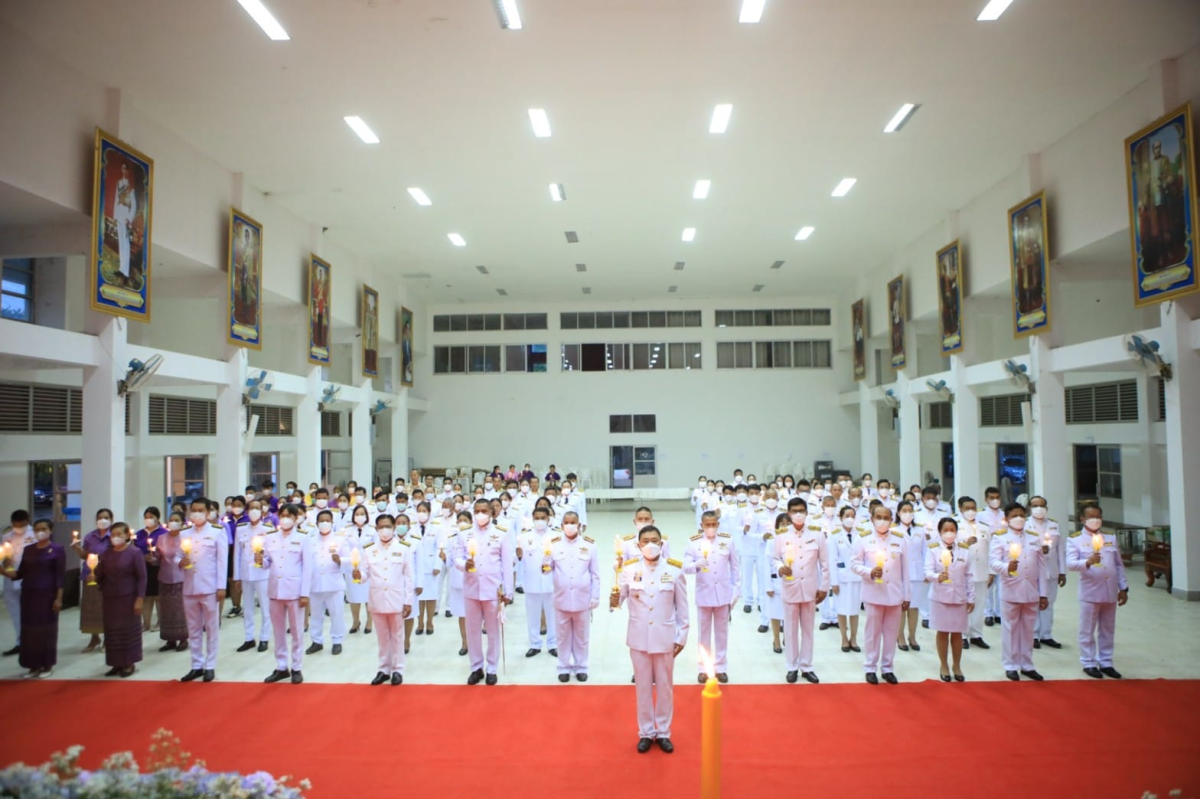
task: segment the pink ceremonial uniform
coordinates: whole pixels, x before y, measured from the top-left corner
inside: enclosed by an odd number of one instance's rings
[[[630,649],[636,688],[639,738],[670,738],[673,715],[673,684],[674,646],[686,644],[689,623],[686,581],[681,562],[660,557],[655,563],[648,563],[639,558],[626,562],[619,575],[620,603],[628,603],[629,613],[626,642]]]
[[[1044,562],[1046,574],[1046,597],[1048,601],[1047,608],[1039,612],[1035,631],[1035,640],[1052,639],[1054,607],[1059,589],[1058,577],[1067,573],[1066,556],[1066,545],[1056,521],[1046,518],[1042,519],[1030,518],[1026,524],[1026,530],[1037,534],[1042,543],[1049,551],[1044,553]]]
[[[1124,567],[1114,534],[1102,533],[1101,562],[1091,568],[1086,563],[1094,552],[1091,533],[1085,529],[1068,534],[1066,560],[1068,569],[1079,574],[1079,595],[1080,613],[1079,636],[1080,660],[1084,668],[1104,668],[1113,666],[1116,613],[1118,592],[1129,590]]]
[[[218,650],[219,616],[217,592],[226,590],[228,573],[228,534],[224,527],[207,524],[187,529],[181,533],[181,541],[190,539],[192,548],[190,555],[191,568],[183,569],[183,598],[193,670],[215,670]]]
[[[522,553],[518,567],[522,573],[529,645],[530,649],[542,650],[543,646],[549,649],[557,649],[556,620],[553,604],[553,581],[550,566],[546,561],[545,552],[555,534],[548,526],[543,531],[525,530],[518,534],[518,547]],[[546,636],[541,635],[541,619],[544,612],[546,621]]]
[[[940,540],[927,544],[923,558],[924,579],[929,583],[930,627],[936,632],[966,634],[968,630],[968,614],[967,607],[975,602],[975,581],[968,545],[956,542],[948,545]],[[948,569],[942,559],[945,551],[950,551],[952,559]],[[941,582],[941,575],[949,572],[950,582]]]
[[[411,610],[416,603],[415,586],[415,551],[411,542],[394,537],[388,542],[378,541],[364,545],[359,570],[364,582],[369,581],[369,597],[368,606],[377,638],[379,658],[378,671],[384,674],[403,674],[405,665],[404,640],[404,608]]]
[[[684,573],[694,577],[694,593],[700,632],[699,644],[712,654],[716,673],[725,673],[727,669],[728,629],[731,607],[740,595],[739,554],[731,536],[725,533],[717,533],[711,538],[701,533],[691,538],[683,558]],[[706,666],[701,658],[700,669]]]
[[[234,545],[234,580],[241,581],[244,633],[246,641],[270,641],[271,629],[269,621],[269,603],[267,594],[268,574],[266,569],[255,566],[252,543],[255,536],[262,536],[264,540],[267,534],[274,532],[275,528],[260,518],[259,522],[250,522],[237,526]],[[256,636],[255,609],[256,601],[259,607],[257,637]]]
[[[830,587],[830,573],[826,535],[819,524],[807,524],[798,532],[793,525],[773,540],[772,560],[776,572],[785,565],[790,565],[793,573],[790,577],[779,575],[777,588],[781,591],[784,605],[784,626],[786,671],[812,671],[813,649],[813,629],[818,591],[828,594]]]
[[[499,663],[502,632],[499,621],[499,602],[501,597],[508,600],[512,599],[515,555],[514,539],[507,530],[490,522],[481,527],[478,522],[452,539],[453,552],[452,557],[455,568],[464,573],[463,592],[469,660],[472,673],[485,668],[482,631],[485,624],[488,631],[486,659],[486,674],[495,674]],[[474,571],[467,571],[466,564],[473,541],[475,546]]]
[[[600,585],[598,553],[594,540],[580,534],[572,538],[564,535],[552,539],[551,561],[553,589],[553,611],[556,618],[556,629],[558,637],[558,674],[586,674],[588,667],[591,611],[599,605]]]
[[[861,535],[855,543],[851,560],[851,570],[862,578],[862,596],[866,611],[864,668],[869,673],[874,673],[877,668],[884,674],[893,673],[893,663],[903,604],[910,600],[905,536],[895,528],[881,534],[873,529]],[[881,561],[883,565],[882,582],[877,583],[870,574]]]
[[[1046,596],[1046,577],[1040,540],[1036,533],[1028,531],[1017,532],[1007,528],[1003,533],[992,536],[989,553],[989,567],[997,577],[1002,625],[1002,662],[1005,671],[1032,671],[1034,632],[1040,598]],[[1017,575],[1010,575],[1008,566],[1013,545],[1019,548]]]
[[[275,645],[276,669],[285,672],[289,667],[287,638],[289,627],[291,638],[291,670],[301,671],[303,654],[303,615],[300,611],[299,599],[310,597],[313,565],[313,553],[309,535],[294,529],[289,532],[281,530],[264,537],[263,563],[268,572],[268,593]]]

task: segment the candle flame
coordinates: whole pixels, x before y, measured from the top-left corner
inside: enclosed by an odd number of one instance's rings
[[[1100,533],[1096,533],[1092,535],[1092,545],[1094,550],[1098,552],[1102,549],[1103,545],[1103,537]]]
[[[707,674],[708,680],[712,681],[716,679],[715,666],[715,661],[712,654],[703,646],[699,646],[698,649],[705,673]]]
[[[264,542],[262,535],[255,535],[251,541],[252,550],[255,552],[260,552],[263,550]]]
[[[941,563],[948,568],[952,561],[952,553],[948,550],[943,550],[941,554]]]
[[[1014,542],[1010,544],[1009,551],[1010,558],[1015,559],[1019,558],[1021,553],[1021,544]]]
[[[353,567],[357,568],[360,562],[360,550],[356,548],[352,550],[350,557],[351,563]]]

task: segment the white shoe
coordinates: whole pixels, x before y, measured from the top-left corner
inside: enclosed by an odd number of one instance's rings
[[[53,668],[52,668],[38,674],[37,677],[39,679],[44,679],[53,676]]]
[[[36,678],[40,676],[36,670],[31,669],[20,677],[23,679],[32,679]]]

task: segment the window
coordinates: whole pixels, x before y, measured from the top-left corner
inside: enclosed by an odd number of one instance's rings
[[[1022,393],[1004,395],[980,397],[980,427],[988,427],[1019,426],[1023,425],[1022,403],[1028,396]]]
[[[1166,421],[1166,387],[1164,378],[1160,377],[1156,377],[1154,382],[1156,394],[1156,414],[1155,421]]]
[[[166,489],[166,509],[176,502],[188,503],[197,497],[207,497],[206,488],[206,472],[207,460],[205,456],[166,456],[165,461]]]
[[[0,383],[0,433],[42,433],[79,434],[82,429],[82,390],[58,386]]]
[[[953,423],[953,418],[952,403],[948,402],[937,402],[929,405],[930,429],[952,429]]]
[[[1138,418],[1137,395],[1136,381],[1131,380],[1110,383],[1070,387],[1065,390],[1066,424],[1125,422],[1136,422]]]
[[[527,345],[467,345],[434,347],[434,374],[449,374],[517,372],[530,373],[547,371],[547,349],[545,344]]]
[[[468,372],[473,373],[501,372],[501,346],[468,346]]]
[[[609,430],[610,434],[631,433],[633,430],[633,419],[632,415],[610,415]]]
[[[150,395],[149,400],[149,423],[148,430],[149,434],[172,435],[213,435],[217,434],[216,415],[216,402],[212,400],[203,400],[155,395]]]
[[[831,311],[827,309],[760,309],[758,310],[715,310],[714,315],[714,323],[717,328],[730,327],[798,326],[829,326],[831,322]]]
[[[294,409],[286,406],[276,406],[256,404],[250,404],[247,418],[247,426],[253,416],[259,416],[255,431],[255,436],[294,436]]]
[[[581,371],[586,372],[628,370],[701,369],[700,342],[667,344],[659,342],[655,343],[616,344],[562,344],[562,367],[564,371]]]
[[[702,326],[702,313],[698,310],[693,311],[622,311],[564,312],[560,314],[560,329],[617,329],[640,328],[681,328]]]
[[[279,455],[276,451],[271,453],[252,453],[249,458],[249,483],[260,489],[267,480],[278,484],[279,476],[278,471]]]
[[[32,494],[30,505],[34,519],[47,517],[56,522],[79,522],[81,518],[82,466],[81,461],[37,461],[29,463]]]
[[[29,258],[3,259],[2,276],[0,283],[0,317],[7,319],[28,322],[33,322],[33,298],[34,284],[33,259]]]
[[[634,447],[634,474],[640,476],[654,476],[656,473],[656,451],[655,447]]]
[[[321,411],[321,435],[324,437],[340,437],[340,427],[341,413],[337,411]]]
[[[633,433],[656,433],[656,415],[650,414],[633,415]]]
[[[433,319],[433,332],[468,332],[533,329],[547,329],[547,315],[543,313],[539,314],[465,314],[435,315]]]
[[[627,433],[656,433],[656,414],[642,414],[626,415],[610,415],[609,432],[614,434]]]
[[[831,364],[831,341],[761,341],[757,342],[719,342],[717,346],[718,368],[829,368]]]
[[[1107,498],[1122,499],[1121,459],[1121,452],[1118,446],[1097,446],[1099,474],[1099,494],[1101,498]]]
[[[632,344],[633,370],[646,370],[665,369],[667,357],[665,344],[657,343],[653,344]]]

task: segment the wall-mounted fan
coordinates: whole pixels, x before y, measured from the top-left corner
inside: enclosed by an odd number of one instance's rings
[[[163,356],[159,354],[155,354],[143,362],[137,359],[132,359],[129,363],[127,372],[124,378],[119,380],[117,388],[119,397],[135,392],[142,387],[161,366],[164,361]]]

